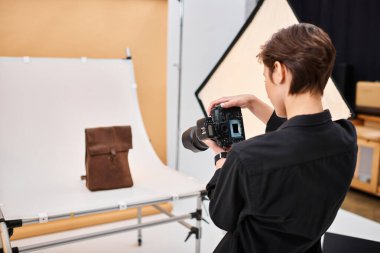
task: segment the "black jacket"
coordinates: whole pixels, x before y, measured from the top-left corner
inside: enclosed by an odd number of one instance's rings
[[[288,120],[277,117],[274,112],[267,125],[267,133],[236,144],[232,148],[223,167],[217,170],[207,186],[208,195],[210,199],[210,215],[216,226],[228,232],[213,252],[285,253],[307,252],[308,253],[321,252],[320,238],[330,226],[333,221],[349,187],[355,169],[357,153],[357,142],[355,128],[348,120],[331,121],[331,113],[327,110],[319,114],[297,116]]]

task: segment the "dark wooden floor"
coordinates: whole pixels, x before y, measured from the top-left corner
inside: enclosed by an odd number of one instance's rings
[[[380,197],[378,197],[368,194],[362,192],[357,190],[351,189],[348,193],[342,205],[343,209],[359,215],[364,217],[375,221],[380,222]]]

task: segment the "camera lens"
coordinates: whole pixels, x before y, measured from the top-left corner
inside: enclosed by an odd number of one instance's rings
[[[198,139],[196,132],[197,127],[196,126],[192,126],[194,127],[191,127],[182,134],[182,140],[183,146],[187,149],[192,150],[190,151],[197,152],[204,151],[208,149],[208,147],[205,143]]]

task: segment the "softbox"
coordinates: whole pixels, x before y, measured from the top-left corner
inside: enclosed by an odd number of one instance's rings
[[[259,2],[235,38],[215,66],[196,92],[196,96],[204,113],[210,102],[221,97],[247,93],[255,95],[269,104],[270,103],[265,90],[263,71],[263,64],[259,63],[256,57],[260,51],[260,47],[276,32],[280,29],[294,24],[299,23],[297,18],[287,0],[264,0]],[[324,108],[329,109],[334,120],[350,117],[351,112],[343,98],[330,77],[324,92],[323,102]],[[247,110],[243,110],[244,123],[247,138],[252,137],[264,133],[265,126]]]

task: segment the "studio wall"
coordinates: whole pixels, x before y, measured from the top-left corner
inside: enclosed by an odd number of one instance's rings
[[[181,171],[187,174],[207,182],[211,177],[213,173],[213,155],[211,151],[200,152],[196,154],[189,150],[183,148],[181,142],[179,145],[179,152],[178,167],[176,166],[177,140],[177,125],[179,120],[179,138],[182,132],[195,124],[197,119],[203,117],[202,111],[196,99],[195,94],[196,90],[211,70],[238,32],[246,18],[246,12],[247,5],[246,0],[237,0],[233,1],[229,0],[184,0],[182,64],[181,89],[178,102],[178,76],[180,25],[180,8],[178,0],[169,0],[169,22],[168,59],[167,120],[167,135],[168,165],[173,168],[176,167]],[[180,109],[179,118],[178,117],[178,108]],[[249,4],[250,8],[254,8]]]
[[[16,1],[8,0],[0,0],[0,56],[60,57],[117,58],[125,58],[125,47],[131,48],[134,62],[140,106],[145,126],[154,148],[161,160],[166,164],[166,69],[167,25],[167,0],[125,0],[121,1],[111,0],[88,0],[84,1],[70,0],[20,0]]]

